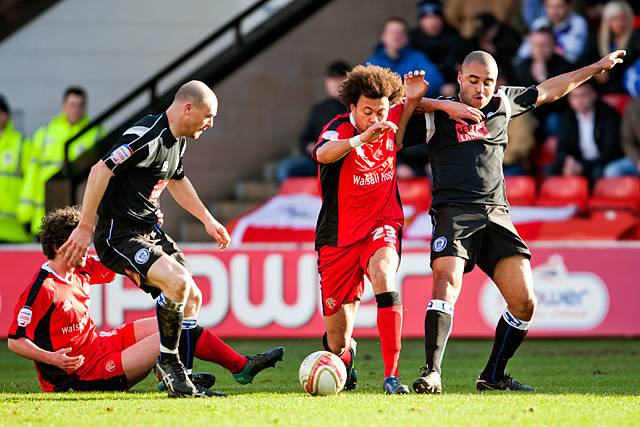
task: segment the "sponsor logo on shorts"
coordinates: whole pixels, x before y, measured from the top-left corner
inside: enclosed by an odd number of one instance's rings
[[[336,140],[339,138],[339,134],[337,131],[331,130],[327,130],[329,131],[325,131],[321,136],[322,139],[331,140]]]
[[[19,327],[25,327],[29,324],[31,323],[32,315],[32,311],[29,307],[25,306],[23,307],[22,307],[18,314],[17,319],[17,323]]]
[[[329,309],[333,309],[336,305],[336,300],[330,297],[325,299],[325,304]]]
[[[134,260],[139,264],[144,264],[149,260],[150,254],[148,249],[144,248],[138,250],[134,256]]]
[[[114,360],[110,359],[105,364],[105,370],[110,373],[112,373],[114,372],[116,368],[116,364]]]
[[[442,236],[440,237],[439,237],[433,241],[432,247],[435,252],[441,252],[447,245],[447,241],[446,237]]]
[[[133,153],[132,149],[127,145],[122,145],[114,150],[109,157],[112,162],[117,165],[123,162],[129,158]]]

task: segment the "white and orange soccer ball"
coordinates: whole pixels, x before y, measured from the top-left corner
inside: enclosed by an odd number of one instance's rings
[[[299,371],[299,381],[305,391],[310,394],[322,396],[336,394],[342,390],[345,384],[346,378],[346,369],[344,364],[339,357],[332,353],[325,351],[317,351],[307,356],[301,364]]]

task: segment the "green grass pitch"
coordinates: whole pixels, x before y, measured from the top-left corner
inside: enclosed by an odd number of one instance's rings
[[[458,426],[543,426],[547,425],[594,426],[640,425],[640,340],[530,340],[524,343],[508,368],[515,378],[538,387],[537,393],[517,394],[502,392],[479,394],[474,389],[474,379],[482,368],[491,348],[490,341],[453,340],[449,343],[443,366],[445,394],[439,395],[384,396],[381,391],[382,365],[378,342],[374,340],[359,340],[357,366],[360,378],[357,391],[345,392],[329,397],[313,397],[303,393],[298,383],[297,371],[301,360],[311,352],[319,349],[319,340],[231,340],[230,344],[243,353],[255,353],[280,344],[286,347],[285,360],[279,367],[260,374],[252,384],[244,386],[237,385],[227,372],[210,364],[198,363],[196,369],[213,371],[217,377],[215,389],[229,393],[229,398],[197,399],[167,399],[164,393],[157,392],[150,377],[128,393],[73,393],[47,394],[39,392],[32,362],[21,359],[9,352],[5,342],[0,342],[0,426],[47,425],[134,426],[159,425],[171,426],[274,425],[287,426],[310,425],[329,427],[341,425],[366,426]],[[423,356],[422,341],[404,340],[400,374],[409,386],[417,375]]]

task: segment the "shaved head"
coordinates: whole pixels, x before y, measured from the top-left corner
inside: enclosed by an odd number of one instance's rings
[[[182,85],[176,93],[172,104],[167,111],[167,115],[172,133],[176,137],[184,136],[196,139],[207,129],[213,126],[213,118],[217,115],[218,107],[218,101],[216,96],[209,86],[200,81],[192,80]]]
[[[478,63],[484,66],[486,66],[489,70],[493,71],[497,74],[498,67],[496,62],[492,55],[484,51],[477,50],[470,53],[466,56],[462,64],[463,71],[465,67],[472,63]]]
[[[496,61],[489,53],[482,51],[473,51],[467,55],[463,62],[461,69],[458,73],[458,82],[460,85],[460,90],[459,94],[462,101],[468,105],[480,109],[485,107],[489,102],[493,95],[497,81],[498,73],[498,69]]]
[[[174,100],[178,102],[190,102],[197,106],[201,106],[206,103],[210,103],[217,106],[217,98],[213,91],[203,82],[196,80],[192,80],[182,85],[178,90],[175,96]]]

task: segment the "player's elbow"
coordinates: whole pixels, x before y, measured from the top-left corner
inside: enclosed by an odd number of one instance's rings
[[[334,159],[333,159],[328,151],[329,150],[324,149],[324,147],[320,147],[314,152],[313,156],[315,160],[319,163],[324,164],[331,163],[336,160]]]
[[[7,342],[8,349],[14,353],[17,353],[17,347],[18,345],[15,339],[13,339],[9,338]]]
[[[91,169],[90,174],[95,176],[111,178],[114,174],[113,173],[107,166],[103,160],[99,160]]]

